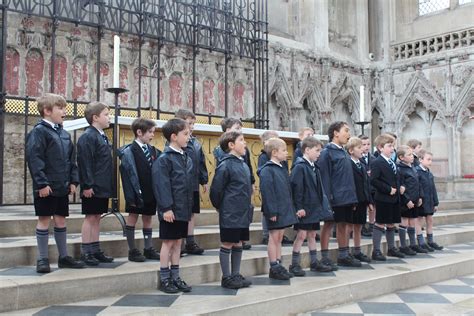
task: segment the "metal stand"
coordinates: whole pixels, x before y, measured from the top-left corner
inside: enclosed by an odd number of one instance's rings
[[[355,122],[356,124],[361,126],[361,135],[365,135],[364,132],[365,125],[367,125],[371,123],[368,121],[361,121],[359,122]]]
[[[109,215],[113,215],[117,218],[120,223],[122,227],[123,232],[123,236],[125,236],[125,228],[126,224],[123,216],[119,210],[119,203],[118,196],[119,198],[118,187],[118,160],[117,154],[119,137],[118,132],[118,117],[120,114],[120,105],[118,99],[120,94],[128,91],[127,89],[121,88],[107,88],[106,91],[115,95],[115,100],[114,104],[115,108],[114,112],[113,135],[113,158],[114,168],[113,185],[114,193],[112,199],[112,208],[106,213],[101,216],[101,219]]]

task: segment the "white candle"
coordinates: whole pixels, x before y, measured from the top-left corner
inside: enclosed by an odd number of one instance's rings
[[[363,122],[364,120],[365,114],[364,116],[365,108],[365,88],[362,84],[362,86],[360,86],[360,121]]]
[[[120,65],[119,61],[120,57],[120,37],[116,35],[114,37],[114,43],[113,64],[113,88],[119,88],[120,86],[119,81]]]

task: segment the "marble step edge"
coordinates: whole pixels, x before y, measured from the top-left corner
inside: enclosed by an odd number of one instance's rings
[[[73,270],[59,270],[56,275],[49,275],[38,278],[18,279],[3,279],[0,283],[0,312],[38,307],[47,305],[62,304],[92,299],[103,296],[125,295],[126,294],[154,289],[157,285],[159,264],[153,265],[143,265],[135,263],[127,263],[126,269],[113,270],[97,269]],[[219,281],[221,276],[219,262],[217,254],[213,256],[200,257],[194,256],[188,260],[183,259],[181,263],[181,276],[190,284],[199,284]],[[241,267],[242,274],[246,276],[253,276],[268,273],[268,261],[265,250],[255,253],[244,254]],[[468,228],[447,232],[440,232],[437,236],[437,240],[440,244],[447,245],[457,244],[472,241],[474,237],[474,230]],[[309,267],[309,255],[305,246],[302,250],[302,267]],[[291,247],[282,254],[282,261],[288,263],[291,259]],[[330,248],[330,255],[334,260],[337,255],[337,245],[332,244]],[[372,248],[369,242],[364,242],[361,250],[369,254]],[[386,249],[386,242],[381,245]],[[305,311],[313,309],[309,308]]]

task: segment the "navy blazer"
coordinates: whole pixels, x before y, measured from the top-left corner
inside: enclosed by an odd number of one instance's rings
[[[290,178],[291,182],[293,201],[294,206],[297,211],[301,209],[305,209],[306,216],[299,218],[299,223],[317,223],[324,220],[332,219],[332,212],[327,198],[324,192],[318,166],[316,164],[312,167],[306,159],[298,157],[293,165],[293,166]]]
[[[84,190],[93,188],[94,193],[94,197],[105,198],[109,198],[113,196],[113,175],[114,177],[112,150],[110,143],[106,142],[98,130],[94,126],[89,126],[79,138],[77,142],[77,159],[79,171],[81,190],[81,197]]]
[[[63,196],[69,194],[69,185],[72,184],[78,185],[79,181],[78,172],[75,159],[74,147],[69,133],[68,133],[60,127],[57,131],[47,122],[40,120],[35,126],[27,135],[26,146],[26,158],[32,179],[34,195],[36,198],[39,190],[49,185],[52,191],[52,196]]]
[[[399,172],[400,181],[400,185],[405,187],[405,191],[403,195],[401,195],[401,208],[405,210],[407,209],[406,204],[411,201],[416,205],[418,204],[418,200],[423,197],[423,191],[420,180],[420,176],[414,166],[409,166],[401,162],[397,164]]]
[[[252,189],[252,185],[250,181],[250,170],[243,160],[231,154],[225,154],[216,169],[210,190],[210,199],[212,204],[219,211],[219,226],[225,228],[248,228],[253,219],[253,208],[251,204]]]
[[[320,169],[324,190],[328,197],[332,207],[337,206],[343,206],[354,205],[358,202],[356,193],[351,161],[350,157],[346,151],[332,143],[328,143],[322,151],[318,163]]]
[[[152,169],[153,190],[157,204],[158,216],[160,220],[163,220],[163,215],[165,211],[173,210],[176,221],[189,221],[192,215],[193,197],[193,166],[191,158],[185,152],[182,154],[169,147],[165,147],[164,151],[153,164]]]
[[[359,169],[354,161],[351,158],[354,180],[355,186],[358,203],[363,203],[367,204],[372,203],[372,198],[370,192],[370,185],[369,176],[368,176],[366,167],[360,158],[360,162],[361,168]]]
[[[430,214],[434,213],[434,207],[438,206],[439,202],[433,174],[431,173],[429,169],[423,170],[420,165],[416,167],[417,172],[420,176],[419,180],[423,191],[423,198],[422,204],[420,208],[424,214]]]
[[[372,163],[371,167],[371,171],[370,182],[372,186],[375,190],[375,194],[374,198],[376,202],[377,201],[394,204],[399,203],[399,188],[400,190],[398,171],[396,175],[392,168],[382,155],[379,155]],[[393,186],[397,191],[394,195],[390,195],[391,189]]]
[[[269,161],[258,170],[258,174],[260,178],[260,190],[262,198],[263,212],[264,215],[267,219],[269,229],[276,228],[280,228],[290,226],[298,222],[298,221],[292,200],[290,180],[288,172],[285,168],[271,161]],[[270,218],[276,216],[277,220],[274,222],[269,220]]]

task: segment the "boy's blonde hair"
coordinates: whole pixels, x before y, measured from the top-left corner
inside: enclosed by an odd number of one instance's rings
[[[314,135],[314,129],[310,127],[304,127],[300,129],[298,133],[299,138],[301,138],[306,131],[311,131]]]
[[[433,156],[433,153],[428,151],[424,149],[421,149],[418,154],[418,158],[421,159],[425,159],[423,158],[427,155]]]
[[[346,150],[349,152],[355,148],[355,147],[359,147],[362,146],[362,140],[358,137],[351,137],[348,142],[345,146]]]
[[[407,146],[408,146],[413,149],[415,149],[419,144],[421,147],[422,143],[422,142],[416,139],[411,139],[407,142]]]
[[[410,146],[404,145],[402,145],[397,148],[397,158],[404,157],[412,148]]]
[[[37,99],[37,107],[38,111],[43,118],[44,116],[44,110],[46,109],[52,111],[53,107],[56,106],[60,108],[65,108],[67,105],[66,101],[64,97],[57,94],[47,93]]]
[[[266,154],[270,157],[271,157],[273,151],[276,150],[277,150],[283,147],[286,148],[286,142],[279,138],[271,138],[267,140],[264,145],[264,150]]]
[[[382,134],[378,136],[377,136],[375,140],[374,141],[375,145],[377,148],[382,147],[384,147],[386,144],[391,143],[393,144],[395,142],[395,138],[388,134]]]
[[[264,132],[263,131],[262,136],[261,134],[260,138],[263,144],[264,143],[269,139],[272,138],[279,138],[279,136],[277,132],[273,130],[268,130]]]
[[[85,112],[84,110],[84,115],[88,123],[91,124],[93,123],[93,117],[94,115],[99,116],[101,112],[105,109],[109,109],[109,108],[105,103],[97,101],[96,101],[89,103],[86,107]]]

